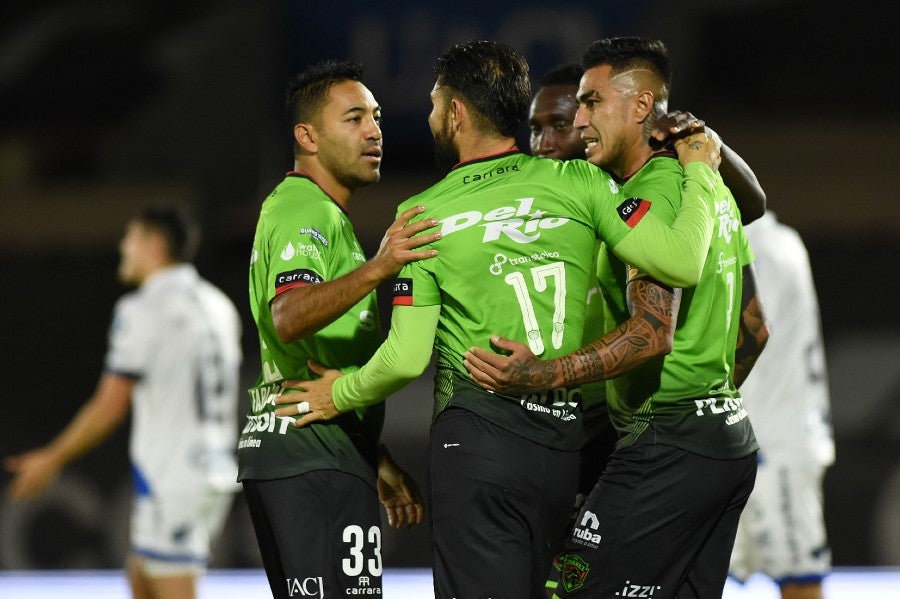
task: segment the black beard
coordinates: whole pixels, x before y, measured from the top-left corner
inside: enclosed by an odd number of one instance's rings
[[[445,175],[451,171],[453,167],[459,163],[460,159],[458,150],[450,142],[434,137],[434,154],[436,164],[441,174]]]

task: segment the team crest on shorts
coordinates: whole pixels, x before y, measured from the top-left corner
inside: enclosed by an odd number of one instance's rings
[[[561,575],[561,579],[563,586],[568,593],[582,588],[585,580],[590,570],[590,566],[582,557],[577,554],[563,554],[557,558]]]

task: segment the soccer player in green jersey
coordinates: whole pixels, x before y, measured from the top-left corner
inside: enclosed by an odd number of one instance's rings
[[[577,92],[584,69],[578,62],[558,65],[541,76],[529,109],[530,148],[533,155],[564,160],[585,159],[585,143],[578,128],[574,128],[574,117],[578,107]],[[648,277],[643,278],[641,285],[646,289],[661,286],[653,293],[634,293],[629,296],[629,306],[624,301],[628,286],[624,279],[625,270],[619,260],[613,257],[613,266],[606,263],[608,252],[601,242],[599,252],[598,276],[606,277],[604,289],[596,285],[588,291],[583,337],[585,343],[591,343],[630,318],[641,318],[652,310],[649,299],[668,292],[666,287]],[[575,516],[605,467],[608,457],[613,451],[618,438],[606,408],[606,381],[596,381],[582,385],[581,393],[586,441],[581,451],[581,464]],[[752,171],[738,154],[722,143],[722,163],[719,169],[725,182],[733,192],[745,225],[760,217],[765,209],[765,195]],[[704,123],[687,112],[673,111],[655,120],[651,142],[661,147],[676,137],[704,127]],[[652,357],[657,349],[648,343],[644,347]],[[608,274],[619,273],[618,277]]]
[[[578,106],[577,92],[583,69],[577,62],[557,66],[538,78],[539,87],[535,93],[530,106],[528,120],[531,153],[536,156],[564,160],[585,160],[585,146],[579,130],[574,127],[574,117]],[[580,450],[580,463],[577,493],[574,500],[573,519],[602,472],[608,457],[614,450],[617,436],[607,413],[603,382],[582,385],[581,394],[585,440]],[[585,298],[585,316],[582,337],[585,344],[601,337],[610,328],[605,325],[603,297],[611,291],[601,291],[595,280]],[[555,548],[560,549],[564,539],[560,538]],[[598,250],[603,244],[597,241]]]
[[[379,282],[396,275],[407,262],[436,255],[435,249],[415,249],[440,237],[432,233],[414,236],[435,224],[431,218],[408,224],[423,208],[411,205],[389,228],[377,254],[367,262],[349,219],[348,203],[355,189],[379,180],[382,153],[381,110],[370,91],[361,82],[362,68],[353,62],[325,61],[307,69],[292,81],[286,101],[294,139],[295,166],[262,204],[251,255],[249,276],[251,309],[260,337],[262,373],[250,392],[252,406],[238,443],[239,479],[243,486],[273,597],[317,596],[324,597],[381,593],[380,497],[395,527],[422,522],[423,504],[412,480],[395,466],[379,441],[384,406],[371,406],[335,420],[301,429],[290,426],[292,420],[275,416],[273,400],[283,379],[310,379],[307,360],[314,359],[349,372],[367,361],[381,342],[375,290]]]
[[[544,74],[538,80],[539,87],[535,93],[529,108],[528,125],[530,136],[530,147],[532,155],[563,160],[584,159],[585,144],[581,138],[580,131],[573,126],[574,117],[577,106],[576,94],[583,70],[580,64],[570,63],[557,66]]]
[[[549,544],[563,535],[574,496],[582,436],[577,388],[514,397],[488,393],[470,381],[463,365],[463,351],[497,329],[528,341],[535,354],[559,357],[580,346],[585,297],[591,276],[591,258],[598,235],[625,257],[672,284],[692,285],[697,279],[710,236],[713,172],[719,154],[704,133],[679,143],[686,175],[681,210],[670,228],[656,217],[654,206],[640,198],[623,196],[608,174],[582,161],[560,162],[524,155],[515,147],[514,133],[526,115],[530,98],[527,63],[515,50],[501,43],[479,41],[453,46],[438,60],[429,121],[438,155],[456,165],[442,181],[399,206],[399,212],[424,202],[427,217],[440,219],[442,238],[432,245],[441,251],[437,258],[405,266],[395,286],[394,310],[388,339],[362,370],[340,377],[338,371],[326,370],[321,381],[286,384],[306,393],[279,398],[277,414],[287,416],[311,412],[296,421],[301,426],[376,402],[424,372],[434,348],[437,353],[435,416],[431,432],[430,482],[435,592],[438,598],[488,596],[498,599],[544,596]]]
[[[576,385],[629,373],[609,382],[606,391],[610,414],[620,437],[617,450],[583,508],[549,583],[556,596],[627,596],[632,591],[660,597],[722,595],[737,520],[754,482],[756,441],[734,383],[735,349],[740,335],[743,360],[751,364],[766,339],[749,269],[751,256],[730,191],[719,182],[716,206],[719,222],[700,282],[693,288],[681,290],[663,286],[611,255],[600,255],[601,288],[619,293],[604,294],[604,305],[615,330],[571,356],[543,363],[523,344],[495,338],[495,346],[513,354],[502,357],[476,348],[466,356],[473,377],[489,389],[506,393]],[[631,38],[596,41],[585,54],[576,123],[587,143],[587,159],[624,179],[624,189],[674,210],[678,201],[680,166],[665,151],[652,148],[650,127],[665,110],[670,80],[666,48],[658,41]],[[743,182],[752,187],[755,177]]]

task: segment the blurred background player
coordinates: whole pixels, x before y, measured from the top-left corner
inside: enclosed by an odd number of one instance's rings
[[[16,474],[6,491],[13,499],[26,500],[37,496],[52,483],[62,468],[106,439],[126,418],[132,408],[130,450],[134,484],[134,498],[131,517],[131,552],[126,565],[134,599],[194,599],[197,595],[197,578],[207,566],[211,542],[221,529],[237,489],[234,452],[237,435],[238,380],[241,359],[239,315],[232,302],[221,291],[199,276],[191,262],[198,238],[197,228],[179,211],[165,207],[145,209],[128,223],[120,248],[119,280],[138,289],[123,296],[115,306],[104,369],[95,392],[60,434],[44,446],[6,459],[6,467]]]
[[[768,345],[739,389],[751,416],[760,447],[756,484],[740,521],[731,564],[731,574],[742,581],[755,571],[768,575],[780,586],[782,599],[822,599],[822,578],[831,570],[830,553],[823,517],[822,483],[827,468],[835,461],[835,451],[830,420],[829,394],[817,296],[807,251],[797,231],[780,222],[771,211],[746,228],[754,253],[757,283],[770,330]]]

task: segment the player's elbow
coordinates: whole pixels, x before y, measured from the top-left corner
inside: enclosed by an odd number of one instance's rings
[[[288,326],[282,319],[273,318],[273,327],[277,335],[280,342],[284,344],[289,344],[299,340],[301,336],[297,334],[293,327]]]
[[[317,330],[305,323],[298,322],[296,319],[288,318],[280,310],[272,309],[272,319],[273,327],[280,342],[284,344],[291,344],[317,332]]]
[[[679,251],[674,248],[664,261],[658,261],[653,270],[647,269],[651,276],[661,282],[674,288],[689,288],[695,286],[700,280],[706,260],[706,254],[701,255],[693,248]]]
[[[756,345],[757,343],[759,354],[765,349],[769,338],[769,330],[765,322],[763,321],[756,334]]]
[[[740,208],[742,225],[747,225],[762,217],[766,211],[767,197],[763,189],[757,185],[752,189],[750,202]]]
[[[280,342],[284,344],[288,344],[294,341],[293,337],[288,330],[284,327],[274,323],[274,329]]]
[[[689,288],[694,286],[699,282],[702,272],[702,264],[698,265],[685,265],[679,268],[666,271],[661,276],[655,277],[660,281],[675,288]]]
[[[280,342],[286,344],[292,343],[314,334],[328,323],[316,319],[313,315],[314,311],[309,306],[307,291],[309,287],[296,287],[278,295],[271,301],[269,309],[273,327]]]
[[[394,372],[396,376],[404,381],[404,384],[408,383],[422,375],[427,367],[430,360],[430,355],[424,358],[417,356],[416,358],[403,361],[394,365]]]
[[[669,354],[673,351],[674,343],[674,332],[670,335],[663,336],[661,342],[658,347],[655,357],[663,357]]]
[[[654,331],[654,336],[657,342],[652,345],[652,354],[649,358],[660,358],[664,357],[672,352],[674,348],[674,340],[675,328],[674,324],[659,324]]]
[[[630,367],[635,367],[649,361],[665,357],[673,351],[674,345],[675,323],[659,317],[655,310],[646,310],[638,304],[634,309],[634,314],[624,326],[625,334],[625,340],[636,352],[633,356],[635,363]]]

